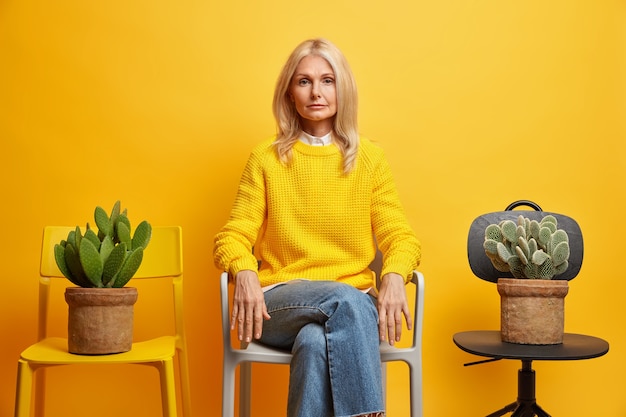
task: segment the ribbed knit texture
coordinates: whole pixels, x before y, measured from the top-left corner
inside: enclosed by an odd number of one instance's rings
[[[294,144],[292,161],[288,164],[281,163],[272,145],[273,139],[262,143],[254,149],[244,170],[229,220],[215,238],[214,258],[216,266],[233,274],[245,269],[257,270],[257,258],[262,260],[259,275],[262,286],[300,278],[315,280],[337,280],[361,289],[374,286],[368,266],[375,254],[376,248],[373,235],[384,256],[383,273],[396,272],[409,279],[421,256],[420,245],[406,220],[387,161],[381,148],[362,137],[355,168],[346,176],[342,171],[342,156],[337,146],[313,147],[298,141]]]

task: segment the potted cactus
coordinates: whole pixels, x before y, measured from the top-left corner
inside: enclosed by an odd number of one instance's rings
[[[498,278],[498,291],[501,297],[501,329],[503,341],[524,344],[562,344],[564,329],[564,299],[568,292],[568,281],[556,278],[567,270],[570,251],[568,234],[563,230],[558,228],[557,219],[549,214],[538,220],[532,220],[520,215],[516,222],[507,219],[497,224],[489,224],[485,230],[485,240],[483,246],[486,254],[497,271],[511,273],[513,278]]]
[[[65,297],[69,307],[68,324],[68,349],[71,353],[82,354],[104,354],[124,352],[131,349],[133,332],[133,306],[137,299],[137,289],[125,286],[137,271],[143,259],[143,253],[151,238],[151,225],[146,221],[141,222],[131,235],[131,226],[126,210],[120,212],[120,202],[116,201],[110,215],[102,207],[96,207],[94,215],[95,223],[98,229],[97,233],[87,224],[83,235],[79,227],[69,233],[66,239],[55,245],[55,259],[60,271],[77,287],[67,287]]]
[[[570,252],[568,235],[565,231],[557,228],[557,219],[552,215],[546,215],[540,221],[532,220],[520,215],[517,224],[511,220],[505,220],[498,224],[490,224],[485,231],[484,249],[496,269],[502,272],[510,272],[515,278],[526,279],[551,279],[567,270]]]

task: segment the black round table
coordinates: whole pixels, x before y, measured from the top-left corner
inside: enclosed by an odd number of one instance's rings
[[[609,345],[607,341],[596,337],[578,334],[564,333],[563,344],[549,345],[525,345],[502,342],[500,331],[467,331],[458,333],[453,336],[454,343],[461,349],[472,354],[490,358],[490,359],[464,364],[467,366],[504,359],[514,359],[522,361],[522,366],[518,374],[518,397],[516,401],[489,415],[486,417],[498,417],[512,411],[512,417],[551,417],[536,403],[535,392],[535,372],[532,368],[532,360],[579,360],[599,357],[607,353],[609,349]]]

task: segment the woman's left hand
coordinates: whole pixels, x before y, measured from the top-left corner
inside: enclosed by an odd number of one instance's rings
[[[404,280],[401,275],[394,273],[389,273],[382,277],[381,284],[378,296],[379,330],[380,340],[383,341],[387,339],[389,344],[391,345],[400,340],[402,332],[402,315],[406,319],[408,331],[412,329],[412,317],[409,310],[406,293]]]

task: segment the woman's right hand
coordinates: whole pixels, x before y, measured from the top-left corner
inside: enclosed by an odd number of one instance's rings
[[[235,275],[235,287],[231,320],[231,331],[237,326],[238,338],[241,341],[250,342],[252,338],[259,339],[262,334],[263,320],[270,319],[264,300],[264,296],[257,273],[250,270],[242,270]]]

